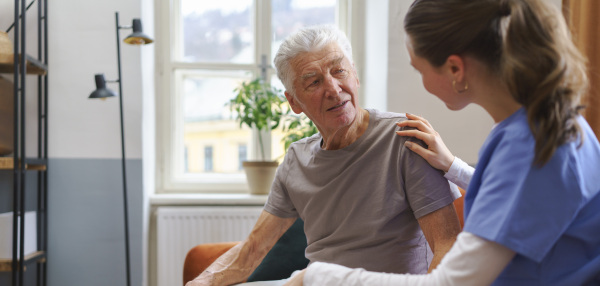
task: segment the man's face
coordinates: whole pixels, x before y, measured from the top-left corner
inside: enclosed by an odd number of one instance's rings
[[[351,125],[360,109],[357,103],[358,89],[360,84],[353,66],[336,43],[331,43],[319,51],[301,53],[290,62],[295,76],[293,83],[295,94],[291,95],[287,90],[285,94],[292,109],[296,113],[304,112],[315,124],[324,136]]]

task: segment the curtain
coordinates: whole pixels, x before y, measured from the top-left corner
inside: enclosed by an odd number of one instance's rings
[[[596,0],[562,0],[562,6],[563,14],[571,30],[575,44],[588,59],[588,71],[590,84],[590,88],[584,100],[583,104],[587,106],[584,112],[584,116],[594,131],[596,136],[600,141],[600,1]]]

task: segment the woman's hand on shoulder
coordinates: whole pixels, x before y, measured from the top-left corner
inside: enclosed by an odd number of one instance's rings
[[[405,142],[405,146],[425,159],[430,165],[437,169],[447,172],[452,164],[454,156],[447,148],[439,134],[426,119],[416,115],[406,113],[408,120],[396,123],[400,127],[414,127],[415,129],[397,131],[396,133],[401,136],[405,136],[414,137],[423,141],[427,145],[427,149],[417,144],[407,141]]]

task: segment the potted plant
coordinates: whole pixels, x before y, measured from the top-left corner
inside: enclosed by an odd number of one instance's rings
[[[236,117],[240,124],[240,128],[245,125],[251,128],[256,128],[259,132],[260,159],[256,161],[246,161],[242,163],[245,171],[250,190],[252,194],[268,194],[272,182],[278,165],[278,161],[268,161],[265,153],[262,135],[262,131],[273,130],[281,127],[284,134],[283,140],[285,151],[294,142],[305,137],[309,137],[318,132],[316,126],[304,114],[298,115],[292,114],[287,104],[287,101],[281,90],[276,89],[263,81],[259,78],[249,82],[242,82],[239,87],[234,90],[236,96],[227,103],[232,111],[235,111]]]
[[[278,165],[278,161],[267,161],[263,143],[262,132],[266,131],[273,130],[279,127],[283,117],[289,113],[289,109],[285,108],[286,100],[281,91],[258,79],[248,82],[242,82],[240,86],[234,90],[235,96],[227,103],[239,122],[241,127],[245,125],[251,128],[257,128],[259,135],[259,159],[256,161],[246,161],[242,163],[252,195],[253,194],[268,194],[275,172]]]

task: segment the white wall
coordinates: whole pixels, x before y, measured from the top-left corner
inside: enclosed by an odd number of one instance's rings
[[[426,91],[423,86],[420,75],[410,66],[409,59],[405,46],[403,24],[404,16],[412,1],[403,0],[401,1],[389,1],[388,75],[387,90],[388,94],[387,103],[387,109],[391,111],[412,113],[423,116],[427,119],[441,135],[445,143],[454,154],[470,164],[476,163],[479,148],[484,141],[494,122],[480,106],[471,105],[460,111],[455,112],[447,109],[441,100]],[[561,8],[561,0],[548,0],[557,6]]]
[[[118,98],[112,98],[105,101],[91,100],[87,98],[95,88],[94,77],[95,73],[104,73],[107,80],[118,79],[117,62],[115,20],[115,11],[120,11],[120,25],[130,27],[132,18],[139,18],[141,11],[141,0],[125,1],[114,0],[94,1],[68,0],[49,1],[49,95],[49,156],[56,158],[121,158],[119,103]],[[121,53],[126,152],[127,158],[142,158],[141,140],[142,92],[141,69],[141,50],[147,46],[131,46],[121,42]],[[118,83],[109,83],[108,88],[118,93]],[[120,30],[121,39],[130,34],[132,30]]]
[[[364,38],[364,68],[361,77],[362,84],[361,87],[361,94],[366,95],[361,105],[367,108],[373,108],[381,110],[388,110],[387,103],[387,98],[388,62],[388,10],[390,1],[386,0],[370,0],[366,5],[364,15],[365,19]]]
[[[115,18],[115,11],[120,11],[120,25],[130,26],[132,18],[141,18],[141,1],[152,2],[151,0],[120,1],[116,0],[93,1],[71,0],[48,0],[49,58],[49,156],[55,158],[121,158],[119,105],[117,97],[104,101],[86,99],[95,88],[94,77],[95,73],[104,73],[108,80],[117,78],[117,64]],[[142,96],[141,58],[147,46],[132,46],[121,43],[126,143],[126,154],[128,158],[142,158],[141,142]],[[37,8],[37,1],[27,13],[27,54],[37,57]],[[35,104],[28,104],[27,109],[27,148],[29,155],[35,150],[36,128],[35,115],[37,111]],[[4,32],[13,21],[14,1],[1,1],[0,8],[0,29]],[[35,103],[37,83],[35,76],[27,76],[27,101]],[[109,88],[118,93],[118,83],[108,83]],[[130,30],[121,30],[120,35],[122,39],[132,32]],[[143,21],[145,31],[153,27]],[[12,74],[2,75],[12,80]],[[14,35],[14,28],[9,35],[12,39]]]

